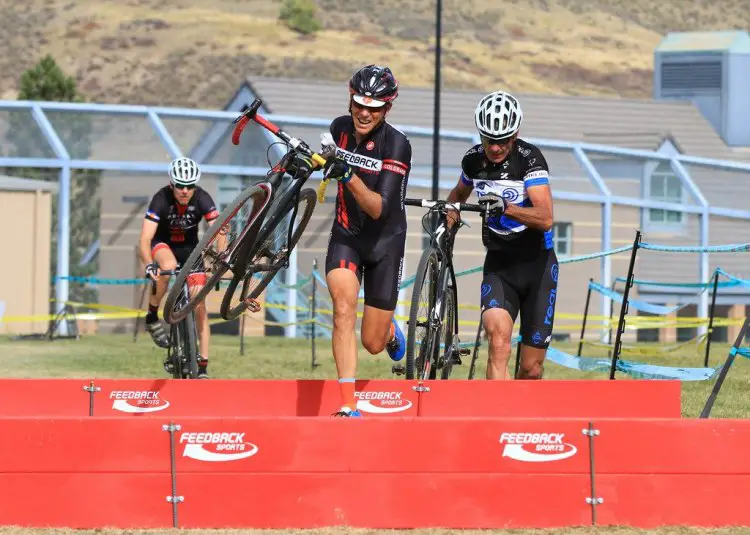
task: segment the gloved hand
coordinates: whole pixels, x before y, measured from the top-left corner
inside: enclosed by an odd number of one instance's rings
[[[336,145],[330,133],[326,132],[320,134],[321,148],[320,154],[327,159],[332,156],[336,154]]]
[[[159,273],[159,267],[156,262],[152,262],[145,266],[145,273],[146,277],[153,279],[151,280],[156,280]]]
[[[287,166],[287,173],[291,175],[292,177],[297,178],[308,176],[313,170],[314,166],[313,160],[301,153],[296,153],[290,160]]]
[[[324,179],[330,179],[337,180],[344,184],[350,181],[353,175],[353,171],[346,161],[341,156],[332,156],[327,159],[324,169]]]
[[[485,209],[487,214],[491,217],[497,217],[501,216],[505,213],[508,204],[505,198],[492,194],[482,196],[478,200],[478,204],[482,205]]]

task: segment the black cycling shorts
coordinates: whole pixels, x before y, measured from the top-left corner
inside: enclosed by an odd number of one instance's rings
[[[559,267],[554,249],[540,251],[537,258],[529,260],[508,260],[508,254],[490,251],[486,256],[483,271],[483,280],[481,288],[481,304],[483,309],[500,308],[507,310],[515,323],[520,311],[521,322],[520,326],[521,342],[528,346],[545,349],[549,346],[553,329]]]
[[[346,235],[334,229],[331,234],[326,258],[325,271],[327,275],[332,269],[343,268],[352,270],[356,275],[360,284],[364,281],[364,299],[365,305],[380,309],[391,311],[395,310],[397,303],[401,280],[406,237],[405,233],[388,238],[388,244],[379,243],[377,249],[383,251],[378,257],[374,257],[372,251],[363,251],[360,246],[360,241],[357,237]]]
[[[186,244],[174,245],[158,240],[153,240],[151,252],[153,258],[156,252],[162,248],[167,248],[171,250],[180,268],[182,268],[186,263],[195,246],[194,244]],[[195,269],[195,265],[191,274],[187,276],[188,286],[200,286],[205,285],[207,278],[206,274],[203,269]]]

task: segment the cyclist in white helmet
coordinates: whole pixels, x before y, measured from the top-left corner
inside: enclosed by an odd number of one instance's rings
[[[481,138],[481,143],[471,148],[463,157],[461,178],[448,196],[448,201],[466,201],[475,189],[479,202],[486,205],[488,212],[482,226],[483,243],[487,249],[480,292],[483,325],[489,341],[488,379],[509,379],[508,364],[510,357],[513,326],[520,312],[521,345],[519,379],[542,379],[543,364],[552,335],[558,276],[558,264],[552,241],[553,204],[548,175],[548,165],[540,149],[518,137],[523,118],[522,106],[512,94],[497,90],[480,99],[475,111],[475,123]]]
[[[159,269],[174,270],[178,262],[182,267],[198,242],[198,226],[202,218],[210,224],[219,214],[209,193],[197,185],[201,176],[201,170],[196,162],[185,156],[172,161],[169,167],[170,184],[160,189],[153,197],[145,215],[139,241],[140,258],[145,265],[145,273],[157,282],[156,294],[149,293],[149,308],[146,318],[146,328],[159,348],[167,348],[169,344],[167,334],[158,316],[158,308],[168,288],[169,277],[158,277]],[[199,341],[199,378],[208,378],[207,372],[210,329],[205,304],[201,303],[195,310]],[[194,273],[187,278],[190,289],[204,285],[206,281],[205,273]],[[165,361],[165,370],[171,374],[171,362]]]

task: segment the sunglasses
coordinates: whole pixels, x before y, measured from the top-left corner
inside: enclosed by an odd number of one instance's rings
[[[172,184],[173,189],[182,190],[186,190],[190,191],[195,189],[197,185],[182,185]]]

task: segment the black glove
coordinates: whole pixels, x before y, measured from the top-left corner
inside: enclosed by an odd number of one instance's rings
[[[505,198],[492,194],[487,194],[478,199],[478,203],[484,207],[488,216],[493,217],[501,216],[505,213],[508,204]]]
[[[153,262],[148,264],[145,267],[145,274],[147,278],[155,278],[158,274],[159,267],[157,263]]]
[[[295,153],[287,165],[287,173],[291,175],[292,177],[297,178],[309,176],[312,172],[314,165],[313,161],[308,157],[301,153]]]
[[[332,156],[327,159],[324,169],[324,179],[330,179],[337,180],[344,184],[350,181],[353,175],[353,171],[346,161],[341,156]]]

